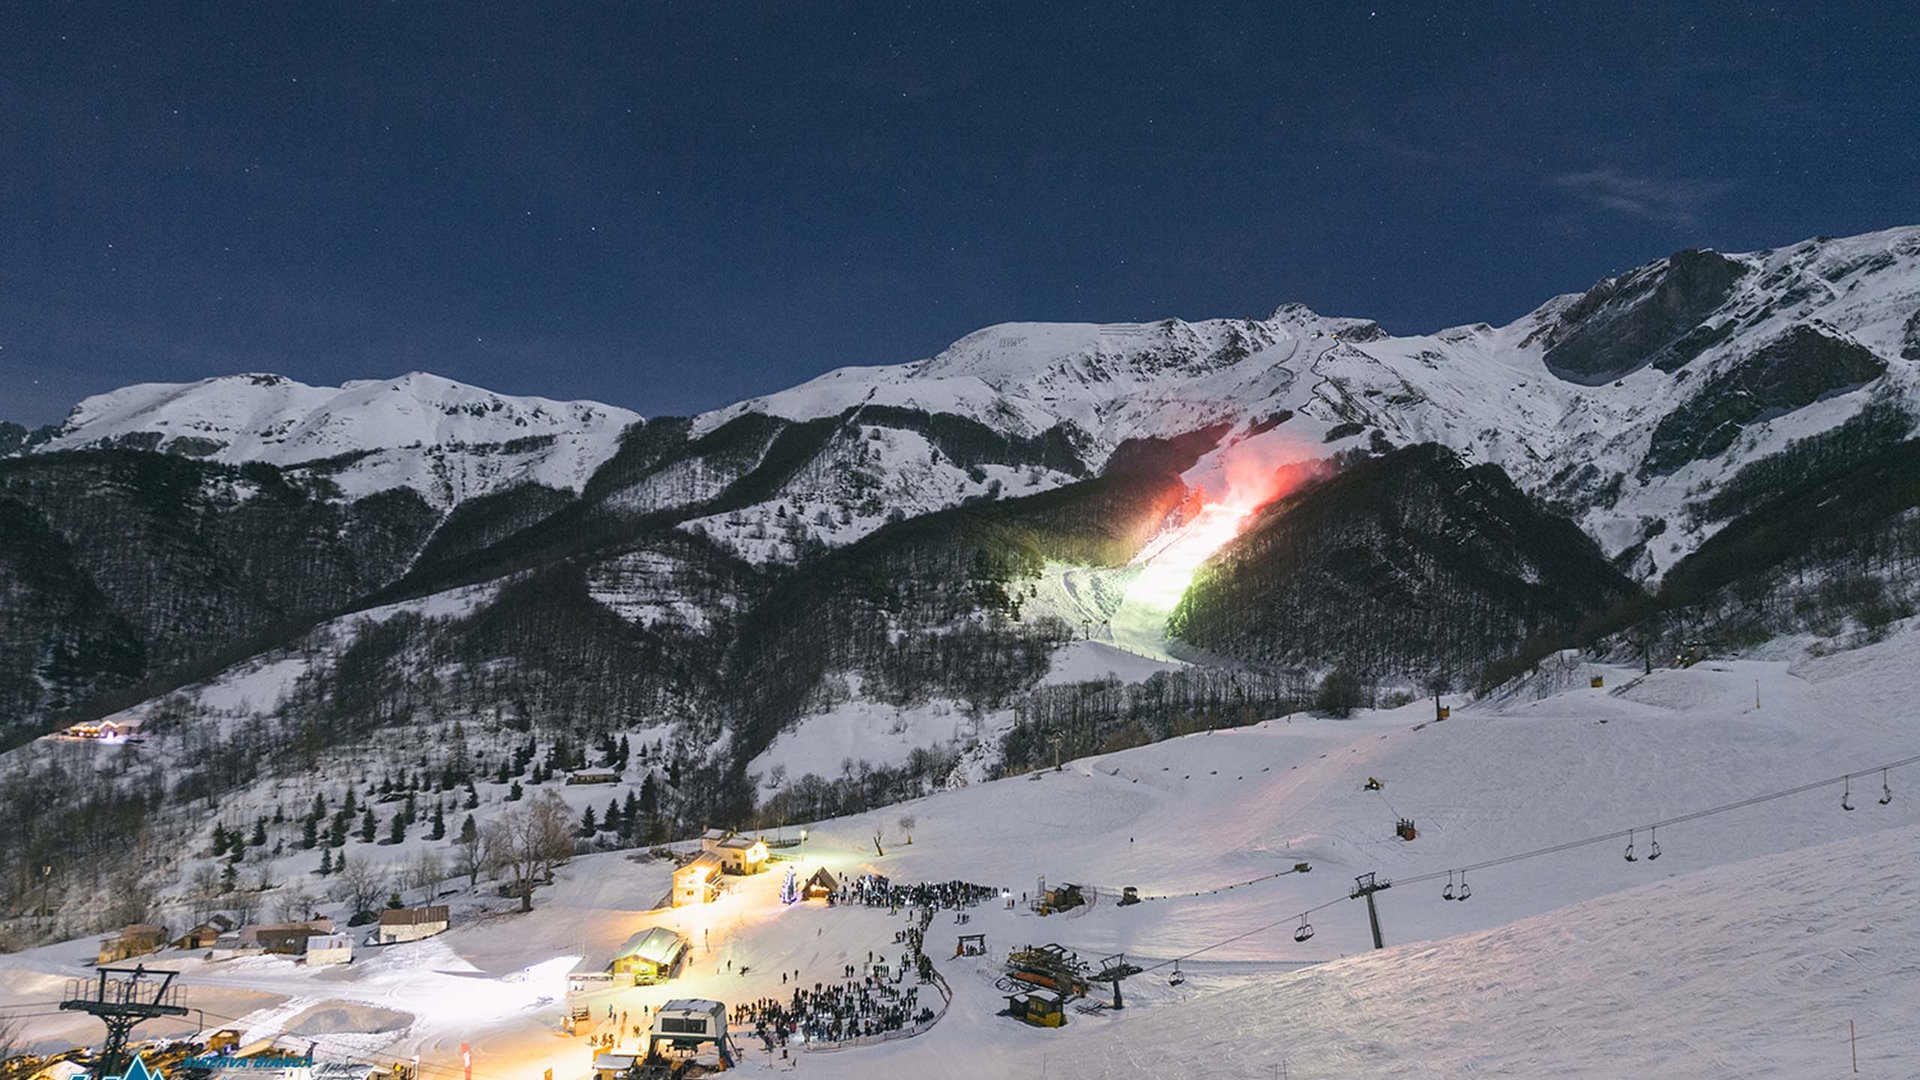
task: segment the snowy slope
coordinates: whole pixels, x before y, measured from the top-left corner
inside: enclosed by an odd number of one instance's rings
[[[812,826],[797,866],[925,881],[958,878],[1029,892],[1038,876],[1098,886],[1093,910],[1054,919],[986,907],[969,924],[999,957],[1011,946],[1055,940],[1089,957],[1121,950],[1144,965],[1184,956],[1185,985],[1169,987],[1162,969],[1130,981],[1125,1013],[1072,1017],[1065,1032],[1035,1031],[998,1016],[993,964],[951,959],[952,918],[936,919],[929,950],[956,993],[953,1005],[931,1033],[905,1042],[802,1057],[800,1071],[835,1076],[1263,1076],[1283,1061],[1292,1077],[1845,1075],[1844,1021],[1860,1024],[1863,1076],[1911,1076],[1920,1004],[1920,912],[1914,891],[1920,810],[1912,767],[1891,773],[1892,803],[1878,805],[1878,774],[1855,784],[1853,814],[1825,787],[1661,830],[1662,859],[1626,864],[1615,840],[1476,871],[1471,902],[1444,902],[1440,883],[1408,879],[1804,784],[1915,752],[1908,695],[1920,681],[1920,634],[1912,626],[1884,643],[1823,657],[1712,663],[1636,679],[1630,670],[1576,666],[1508,698],[1460,706],[1446,723],[1428,723],[1425,703],[1339,722],[1297,717],[1160,743]],[[419,1054],[445,1066],[471,1041],[480,1080],[502,1080],[553,1065],[557,1080],[581,1080],[589,1064],[583,1041],[559,1038],[558,970],[582,955],[595,967],[622,938],[650,924],[676,925],[701,945],[682,979],[592,998],[631,1011],[686,995],[736,1002],[784,994],[779,973],[797,971],[808,985],[890,943],[902,923],[880,911],[778,905],[778,873],[738,881],[714,907],[647,913],[666,883],[665,866],[612,853],[576,859],[528,916],[505,916],[501,899],[451,883],[463,926],[444,938],[367,956],[348,970],[310,971],[272,960],[218,966],[173,954],[196,1003],[262,1036],[296,1027],[316,1009],[338,1009],[346,1030],[323,1035],[319,1053]],[[85,969],[86,941],[0,958],[0,1004],[34,1001]],[[1362,906],[1342,900],[1356,872],[1401,881],[1379,897],[1389,951],[1371,954]],[[400,849],[355,844],[353,858],[399,865],[425,846],[416,834]],[[71,1019],[34,1018],[30,1041],[86,1038]],[[1307,944],[1292,940],[1293,913],[1329,902]],[[575,810],[607,801],[622,789],[560,787]],[[315,856],[295,851],[274,868],[290,881]],[[1111,903],[1121,883],[1155,898],[1125,909]],[[482,821],[503,807],[497,785],[482,784]],[[1416,842],[1391,837],[1399,815],[1421,824]],[[747,1072],[791,1067],[754,1050]],[[1271,877],[1303,860],[1312,872]],[[1589,669],[1610,685],[1587,688]]]
[[[840,369],[780,393],[738,403],[698,418],[696,430],[709,430],[750,411],[800,420],[829,416],[867,402],[957,413],[1012,434],[1028,435],[1066,423],[1087,435],[1087,463],[1096,469],[1125,438],[1176,435],[1218,422],[1233,422],[1263,456],[1295,460],[1366,442],[1369,427],[1395,443],[1436,442],[1506,469],[1524,488],[1569,503],[1605,550],[1615,554],[1665,529],[1642,571],[1657,576],[1709,534],[1686,517],[1685,505],[1750,461],[1847,420],[1877,393],[1914,405],[1920,398],[1920,228],[1910,227],[1724,258],[1740,272],[1724,298],[1701,317],[1715,340],[1677,371],[1646,366],[1589,386],[1559,376],[1546,359],[1553,346],[1575,333],[1596,302],[1629,284],[1660,280],[1674,260],[1662,260],[1596,286],[1593,301],[1562,295],[1506,326],[1470,325],[1422,335],[1392,338],[1364,320],[1325,317],[1291,304],[1267,319],[1129,324],[1005,323],[972,333],[932,358],[902,365]],[[1886,375],[1781,414],[1760,414],[1733,445],[1664,475],[1639,476],[1661,421],[1739,362],[1802,325],[1859,345],[1888,364]],[[1219,459],[1188,478],[1218,494]],[[1659,303],[1658,299],[1633,301],[1630,288],[1616,308]]]
[[[139,384],[86,399],[76,405],[57,435],[38,448],[41,453],[101,445],[133,445],[227,462],[299,466],[345,456],[358,456],[327,469],[350,498],[398,486],[412,487],[442,507],[526,481],[574,491],[615,450],[620,433],[639,416],[627,410],[590,402],[561,402],[535,397],[509,397],[422,372],[390,379],[351,381],[339,387],[313,387],[276,375],[251,374],[217,377],[190,384]]]

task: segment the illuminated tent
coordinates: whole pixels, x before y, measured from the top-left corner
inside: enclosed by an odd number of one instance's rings
[[[804,888],[804,894],[807,899],[821,899],[838,890],[838,883],[828,870],[823,867],[815,871],[807,881]]]

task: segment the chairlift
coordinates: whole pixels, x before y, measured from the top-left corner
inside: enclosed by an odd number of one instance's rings
[[[1841,806],[1843,810],[1851,812],[1856,808],[1850,803],[1850,778],[1843,778],[1843,797],[1841,801]]]
[[[1469,899],[1471,895],[1471,890],[1465,876],[1466,872],[1463,869],[1460,873],[1460,887],[1455,899],[1463,902]]]
[[[1297,942],[1304,942],[1311,938],[1314,934],[1314,930],[1303,913],[1301,923],[1294,933],[1294,940]]]
[[[1182,985],[1185,981],[1183,972],[1181,970],[1177,959],[1174,964],[1174,968],[1169,978],[1169,985],[1176,987]]]
[[[1455,899],[1454,872],[1450,871],[1448,882],[1443,892],[1443,900],[1451,901]]]
[[[1880,805],[1888,805],[1892,800],[1893,796],[1888,781],[1887,770],[1883,769],[1883,794],[1878,801]]]
[[[1633,840],[1634,830],[1630,830],[1629,837],[1629,842],[1625,849],[1624,856],[1625,861],[1631,862],[1638,861],[1638,857],[1635,852],[1635,847]]]
[[[1647,856],[1648,861],[1658,860],[1662,852],[1657,840],[1657,826],[1652,829],[1652,837],[1650,841],[1650,850]]]

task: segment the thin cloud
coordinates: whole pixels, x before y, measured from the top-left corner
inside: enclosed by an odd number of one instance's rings
[[[1727,181],[1707,179],[1667,179],[1630,173],[1612,165],[1587,171],[1553,177],[1549,186],[1583,203],[1649,221],[1684,226],[1696,225],[1700,210],[1735,186]]]

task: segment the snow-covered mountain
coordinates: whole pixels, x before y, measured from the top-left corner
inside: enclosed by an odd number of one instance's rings
[[[72,716],[118,715],[221,769],[165,796],[182,799],[345,761],[526,779],[535,753],[553,770],[604,759],[594,742],[623,734],[647,749],[656,829],[826,817],[1037,764],[1316,707],[1331,712],[1414,693],[1492,691],[1568,645],[1614,661],[1793,640],[1814,651],[1857,649],[1920,610],[1920,227],[1738,255],[1686,251],[1546,302],[1516,321],[1395,338],[1370,322],[1284,306],[1267,319],[991,326],[913,364],[848,369],[700,416],[643,419],[607,406],[505,397],[424,375],[320,389],[265,375],[131,388],[84,401],[64,427],[0,461],[1,746],[27,741]],[[0,854],[28,866],[66,834],[61,800],[22,800],[0,825]],[[100,810],[115,836],[146,820],[145,792]]]
[[[1920,226],[1738,255],[1686,251],[1600,282],[1583,295],[1558,296],[1504,327],[1475,324],[1401,338],[1365,320],[1326,317],[1290,304],[1268,319],[1136,324],[1008,323],[976,331],[930,359],[899,365],[840,369],[786,391],[738,403],[697,418],[695,432],[709,432],[752,412],[804,422],[874,405],[958,414],[1010,435],[1033,436],[1062,425],[1079,434],[1085,463],[1096,470],[1126,438],[1177,435],[1221,422],[1235,425],[1228,441],[1275,463],[1322,455],[1380,437],[1397,444],[1434,442],[1505,469],[1523,488],[1565,505],[1611,555],[1646,543],[1641,572],[1656,577],[1710,534],[1710,524],[1688,520],[1686,505],[1754,460],[1843,423],[1875,398],[1920,404]],[[1219,492],[1228,463],[1225,452],[1206,458],[1188,479]]]
[[[412,488],[441,508],[526,481],[575,492],[616,447],[622,430],[640,418],[632,411],[596,403],[503,395],[417,371],[392,379],[350,381],[339,387],[310,386],[275,374],[239,374],[184,384],[138,384],[82,400],[55,434],[35,449],[49,452],[107,445],[149,449],[233,464],[261,462],[278,466],[321,466],[349,498],[397,487]]]

